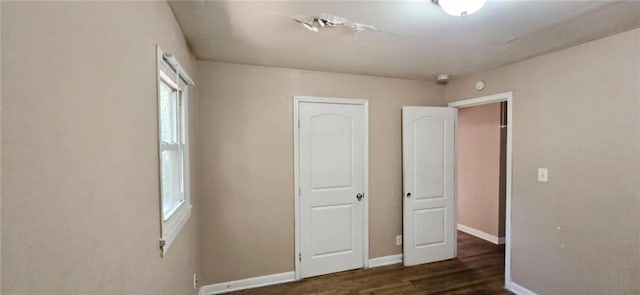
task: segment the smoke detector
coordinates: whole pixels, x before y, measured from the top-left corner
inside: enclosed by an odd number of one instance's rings
[[[450,76],[446,74],[442,74],[437,76],[436,83],[439,85],[446,85],[449,81]]]

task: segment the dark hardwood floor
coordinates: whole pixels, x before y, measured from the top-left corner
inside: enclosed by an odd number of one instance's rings
[[[458,231],[458,258],[451,260],[409,267],[404,267],[400,264],[368,269],[361,269],[305,279],[301,281],[235,292],[234,294],[513,294],[504,289],[504,245],[499,246]]]

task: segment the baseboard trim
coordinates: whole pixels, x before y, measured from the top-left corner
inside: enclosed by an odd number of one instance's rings
[[[404,262],[403,261],[403,255],[401,254],[395,254],[397,255],[392,255],[388,256],[380,257],[373,258],[369,260],[369,267],[374,268],[372,267],[377,267],[395,264]]]
[[[260,287],[291,282],[295,281],[295,272],[287,272],[269,275],[250,278],[202,286],[199,291],[199,295],[205,295],[218,294],[235,291]]]
[[[457,229],[468,234],[472,235],[477,237],[495,244],[503,244],[505,243],[505,239],[504,237],[500,237],[500,238],[482,231],[471,227],[460,224],[457,224]]]
[[[537,294],[530,290],[516,283],[512,282],[510,282],[510,283],[507,287],[508,290],[518,295],[537,295]]]

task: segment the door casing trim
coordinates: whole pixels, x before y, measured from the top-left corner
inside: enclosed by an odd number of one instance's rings
[[[455,101],[448,104],[449,107],[462,108],[487,104],[501,102],[507,102],[507,121],[506,166],[506,199],[505,244],[505,287],[510,290],[513,290],[516,284],[512,281],[511,272],[511,212],[512,190],[513,137],[513,92],[504,92],[497,94],[469,99]],[[457,168],[457,152],[456,154],[456,166]],[[457,211],[457,203],[456,205],[456,213]]]
[[[364,119],[364,173],[364,192],[365,196],[363,202],[363,264],[364,268],[369,268],[369,171],[369,108],[367,99],[345,98],[313,97],[311,96],[293,96],[293,130],[294,160],[294,263],[295,280],[301,280],[301,263],[299,259],[300,247],[301,243],[300,238],[300,229],[299,172],[299,131],[298,124],[300,103],[323,103],[336,104],[359,105],[363,105],[365,110]]]

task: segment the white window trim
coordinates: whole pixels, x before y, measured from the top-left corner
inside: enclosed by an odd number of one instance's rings
[[[192,208],[191,200],[190,175],[190,160],[189,153],[190,149],[189,132],[189,92],[187,87],[195,84],[183,68],[173,56],[164,52],[158,45],[157,48],[157,75],[156,79],[157,85],[157,91],[156,95],[158,118],[158,170],[160,194],[159,195],[159,217],[161,229],[161,238],[159,242],[162,258],[166,253],[190,217]],[[185,86],[181,90],[186,96],[182,98],[182,107],[185,111],[183,120],[186,127],[184,138],[183,171],[184,191],[184,199],[165,219],[162,206],[162,172],[161,153],[163,149],[161,139],[161,129],[160,102],[159,102],[161,79],[166,83],[173,83],[174,88],[181,88],[171,80],[180,80],[184,81]],[[173,79],[163,72],[163,68],[166,72],[170,71],[177,79]]]

